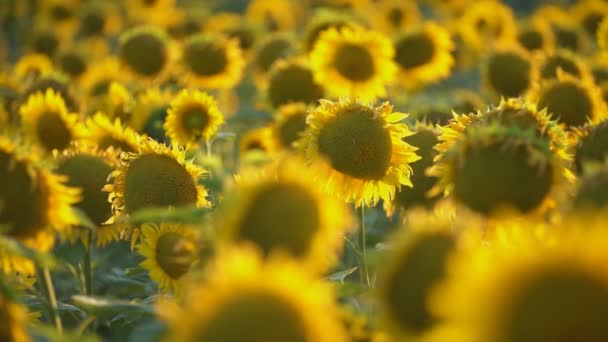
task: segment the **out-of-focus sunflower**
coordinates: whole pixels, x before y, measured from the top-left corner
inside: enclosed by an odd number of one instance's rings
[[[322,100],[320,105],[309,113],[307,120],[308,127],[302,141],[305,157],[312,161],[319,161],[321,171],[316,178],[323,183],[326,190],[339,196],[349,202],[353,202],[358,206],[374,206],[379,200],[392,201],[396,191],[404,185],[411,186],[411,163],[419,159],[415,152],[416,148],[404,142],[403,138],[413,134],[404,123],[399,123],[408,115],[392,111],[393,107],[386,102],[377,107],[368,106],[354,100],[343,99],[337,102]]]
[[[292,34],[288,33],[279,32],[270,34],[259,41],[254,48],[253,58],[252,56],[251,66],[254,80],[258,87],[262,88],[268,83],[268,74],[273,64],[280,59],[285,59],[296,54],[296,43]]]
[[[170,14],[172,14],[175,8],[176,0],[132,0],[124,3],[126,6],[126,12],[129,18],[136,23],[143,23],[160,26],[165,26],[172,17]]]
[[[564,339],[572,341],[600,341],[608,339],[608,330],[605,320],[608,314],[608,275],[606,271],[608,236],[602,226],[597,223],[593,227],[574,221],[553,228],[548,239],[551,243],[533,240],[524,235],[519,235],[514,244],[477,249],[452,260],[447,281],[436,288],[429,302],[430,309],[444,321],[448,329],[453,329],[460,337],[449,341],[476,342],[489,341],[546,342]]]
[[[579,177],[577,187],[572,200],[572,206],[575,211],[581,211],[585,213],[585,215],[589,215],[589,212],[596,212],[605,213],[606,208],[608,208],[608,163],[605,163],[597,165],[590,165],[585,171],[583,175]]]
[[[523,95],[538,81],[539,75],[538,64],[533,60],[531,55],[524,49],[512,43],[507,45],[500,46],[487,55],[482,72],[482,83],[487,92],[497,97],[517,97]]]
[[[546,53],[539,56],[538,60],[540,71],[540,77],[544,80],[557,79],[557,70],[561,70],[566,73],[574,76],[577,78],[585,80],[591,80],[592,76],[588,66],[583,59],[571,51],[562,49],[559,49],[552,53]]]
[[[68,112],[63,97],[49,88],[43,93],[39,92],[32,95],[28,98],[26,103],[19,108],[25,136],[29,142],[33,143],[37,147],[48,153],[52,153],[66,149],[71,143],[80,137],[83,133],[76,114]]]
[[[454,64],[454,59],[451,52],[455,47],[450,37],[450,33],[443,27],[433,22],[426,22],[420,26],[405,31],[396,35],[393,41],[394,51],[395,49],[394,61],[398,67],[397,82],[409,87],[421,86],[438,81],[449,76]]]
[[[3,318],[2,323],[3,327],[0,330],[0,340],[10,342],[28,342],[31,340],[26,330],[25,325],[27,321],[27,311],[23,306],[16,303],[4,293],[0,293],[0,317]]]
[[[237,40],[233,38],[228,38],[222,35],[197,34],[189,38],[184,44],[181,64],[184,70],[184,82],[189,85],[211,89],[228,89],[237,85],[241,78],[245,64],[242,53]]]
[[[30,54],[38,54],[43,55],[50,59],[55,57],[58,50],[65,48],[67,44],[67,40],[63,39],[59,36],[57,32],[48,27],[43,26],[39,26],[31,35],[28,40],[28,50]]]
[[[99,150],[94,146],[82,143],[73,146],[63,152],[58,158],[55,172],[66,177],[68,186],[82,190],[80,201],[73,205],[77,208],[82,210],[96,227],[95,233],[95,241],[97,246],[104,246],[119,239],[120,230],[118,225],[106,224],[107,220],[112,216],[111,206],[106,193],[102,191],[108,177],[113,170],[118,167],[118,161],[113,154]],[[73,238],[77,238],[80,232],[75,229]],[[81,237],[87,240],[86,235]]]
[[[573,130],[577,140],[575,151],[575,166],[576,170],[579,174],[583,172],[586,163],[604,163],[608,162],[608,119],[604,119],[596,124],[587,123],[587,124],[579,128],[575,128]]]
[[[210,205],[206,198],[208,192],[199,182],[200,178],[207,172],[190,161],[186,160],[186,151],[174,145],[168,147],[151,139],[140,140],[138,152],[134,153],[122,153],[120,157],[121,161],[121,166],[110,174],[109,183],[102,189],[109,193],[109,199],[112,203],[113,216],[107,223],[117,223],[127,228],[123,231],[125,238],[131,238],[132,245],[137,242],[139,235],[139,230],[128,222],[129,215],[143,208],[165,208],[189,206],[201,207]]]
[[[98,61],[94,61],[89,65],[87,73],[82,76],[81,84],[84,89],[83,91],[87,98],[92,99],[106,95],[108,93],[109,87],[112,82],[119,82],[123,80],[120,71],[120,62],[114,57],[108,57]]]
[[[164,127],[164,123],[168,114],[167,111],[174,96],[173,92],[168,89],[161,89],[157,87],[149,88],[137,95],[136,102],[130,124],[135,130],[141,134],[145,134],[150,137],[160,142],[166,141]]]
[[[16,78],[20,80],[25,81],[29,79],[36,79],[42,76],[49,74],[53,69],[53,64],[51,60],[45,55],[39,54],[34,53],[25,55],[20,58],[14,67],[14,74]]]
[[[325,90],[323,86],[315,80],[313,72],[305,59],[295,57],[287,60],[279,60],[274,64],[269,72],[269,78],[268,82],[265,86],[265,100],[272,108],[278,108],[283,105],[290,103],[300,102],[308,104],[314,104],[324,96]]]
[[[429,174],[441,177],[433,192],[442,191],[447,195],[451,195],[457,202],[477,213],[487,216],[501,216],[512,213],[526,215],[542,214],[553,207],[563,185],[571,179],[571,173],[565,168],[566,162],[552,151],[549,142],[541,137],[533,130],[520,128],[516,125],[508,125],[495,121],[485,124],[477,125],[463,131],[446,151],[436,157],[437,163],[429,170]],[[437,149],[443,149],[440,144]]]
[[[22,87],[11,74],[0,72],[0,127],[0,131],[4,131],[9,129],[15,120],[13,109],[22,91]]]
[[[72,37],[76,32],[78,22],[77,19],[77,14],[81,4],[76,0],[45,0],[40,3],[40,12],[38,12],[38,20],[44,24],[54,28],[54,31],[58,33],[62,39],[72,39]]]
[[[370,7],[365,7],[361,9],[367,13],[361,13],[365,16],[369,17],[371,25],[376,29],[385,33],[393,33],[403,29],[405,29],[418,24],[421,19],[421,15],[416,2],[412,1],[386,0],[379,0]]]
[[[347,12],[340,11],[318,10],[311,17],[308,21],[304,30],[302,41],[304,51],[309,52],[313,49],[321,33],[331,28],[339,30],[343,27],[352,27],[358,25],[363,25],[360,19]]]
[[[63,99],[68,111],[78,113],[80,106],[79,101],[69,80],[61,74],[52,73],[36,80],[28,86],[25,89],[20,95],[15,105],[18,108],[27,102],[30,96],[40,92],[44,94],[47,90],[51,89]]]
[[[102,2],[94,2],[86,5],[84,9],[80,11],[79,20],[79,33],[83,38],[88,39],[100,38],[105,39],[106,37],[115,35],[120,31],[123,25],[122,18],[119,14],[118,9],[116,5]]]
[[[466,7],[471,5],[472,0],[425,0],[432,6],[433,10],[437,12],[441,15],[445,17],[451,18],[460,16]]]
[[[322,32],[310,55],[311,65],[315,80],[326,88],[329,93],[335,96],[348,96],[366,101],[371,101],[386,95],[386,85],[394,80],[397,71],[397,67],[393,60],[395,52],[390,40],[378,32],[366,30],[360,27],[344,27],[339,30],[332,28]]]
[[[199,258],[199,241],[196,230],[189,226],[170,223],[162,223],[159,225],[146,224],[142,226],[142,232],[141,241],[137,246],[138,252],[146,258],[140,265],[149,271],[150,278],[156,282],[161,290],[176,292],[180,290],[184,277]]]
[[[219,229],[218,234],[223,244],[229,246],[243,244],[251,244],[266,257],[276,254],[284,254],[298,260],[312,271],[319,273],[326,271],[335,264],[343,244],[344,235],[352,227],[349,213],[344,203],[334,197],[326,195],[315,180],[315,173],[302,161],[295,158],[287,158],[268,164],[262,169],[245,169],[238,177],[238,184],[231,198],[226,201],[223,223]]]
[[[48,251],[54,245],[55,235],[58,231],[61,237],[65,237],[69,231],[70,226],[77,224],[78,220],[70,206],[79,200],[79,190],[68,187],[64,184],[65,178],[50,172],[33,161],[39,157],[31,152],[18,151],[8,137],[0,136],[0,202],[2,206],[0,210],[0,225],[4,227],[2,234],[18,240],[27,247],[39,251]],[[10,252],[2,249],[0,253],[0,266],[6,272],[17,272],[30,275],[35,274],[34,262],[24,257],[14,255]]]
[[[224,122],[223,114],[219,110],[216,102],[213,97],[202,91],[183,89],[175,97],[171,102],[167,117],[164,124],[166,134],[175,144],[186,145],[198,144],[203,139],[208,142],[217,132],[219,128]]]
[[[539,109],[546,108],[548,112],[565,125],[570,127],[583,125],[588,121],[596,122],[606,116],[606,105],[602,99],[598,88],[594,86],[591,80],[582,80],[574,77],[563,72],[558,71],[558,79],[546,81],[540,83],[531,89],[527,96],[531,101],[536,102]]]
[[[132,153],[136,152],[139,147],[138,142],[140,138],[136,132],[131,128],[123,125],[119,118],[112,120],[103,113],[99,112],[87,119],[85,125],[86,129],[83,139],[103,151],[111,148],[115,151],[120,152],[120,151]]]
[[[404,209],[406,210],[417,207],[432,208],[439,198],[439,195],[430,195],[429,192],[435,185],[438,180],[437,178],[426,174],[426,170],[433,164],[437,152],[434,148],[439,141],[438,139],[440,131],[432,125],[421,122],[416,122],[414,129],[415,134],[405,137],[403,140],[407,143],[418,148],[417,153],[421,156],[421,160],[412,163],[412,172],[411,180],[413,187],[409,188],[402,187],[401,190],[397,191],[393,202],[384,201],[384,208],[389,215],[393,213],[396,209]]]
[[[254,0],[249,2],[245,14],[251,21],[264,27],[268,32],[283,31],[290,31],[294,30],[296,23],[296,9],[295,4],[288,0],[281,0],[270,2],[263,0]]]
[[[297,141],[302,137],[307,127],[306,120],[309,112],[312,108],[303,103],[292,103],[281,106],[276,112],[275,119],[272,128],[273,139],[276,145],[288,150],[293,150]]]
[[[82,49],[74,48],[69,50],[59,53],[56,59],[56,64],[59,70],[68,76],[73,80],[78,81],[87,73],[89,65],[89,57]]]
[[[98,111],[102,112],[110,118],[113,119],[119,119],[123,122],[127,123],[131,121],[136,102],[134,97],[124,84],[112,81],[104,94],[89,101],[87,108],[90,112],[86,115],[91,115]]]
[[[565,49],[580,53],[588,49],[589,45],[589,40],[584,29],[573,20],[571,14],[567,12],[564,8],[554,5],[544,5],[535,10],[532,17],[535,20],[549,24],[553,32],[555,39],[556,47]]]
[[[600,49],[605,52],[608,48],[608,19],[604,19],[600,24],[599,28],[598,28],[596,37],[597,41],[597,43]]]
[[[157,81],[162,80],[169,72],[171,63],[172,55],[167,33],[160,28],[149,26],[139,26],[126,31],[121,35],[118,50],[118,56],[124,70],[143,80],[150,81]]]
[[[208,19],[205,25],[205,32],[226,34],[225,35],[238,40],[240,49],[247,55],[247,54],[255,44],[263,32],[263,27],[252,22],[246,18],[234,13],[218,13]]]
[[[551,26],[546,21],[534,20],[529,20],[529,21],[518,24],[517,38],[517,42],[524,48],[530,52],[541,52],[550,53],[555,47],[555,38]]]
[[[184,290],[183,300],[176,302],[162,302],[157,310],[168,323],[169,331],[166,341],[260,341],[344,342],[348,339],[339,319],[339,313],[334,303],[333,291],[329,284],[302,271],[300,265],[283,258],[274,258],[265,262],[253,249],[243,248],[220,254],[208,270],[208,276],[204,285],[192,284]]]
[[[241,136],[239,143],[239,157],[241,164],[256,163],[260,161],[265,161],[266,158],[275,154],[279,149],[274,140],[272,134],[272,129],[266,125],[261,127],[255,128],[250,130]]]
[[[483,0],[471,4],[463,14],[460,20],[459,26],[462,37],[465,43],[476,53],[481,54],[489,48],[496,44],[512,42],[516,38],[517,28],[513,13],[510,7],[500,2],[489,0]]]
[[[574,19],[591,37],[595,37],[601,22],[608,14],[608,3],[601,0],[581,0],[572,6],[568,11]]]

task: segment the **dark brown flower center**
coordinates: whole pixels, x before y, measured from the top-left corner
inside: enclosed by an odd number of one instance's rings
[[[39,117],[36,123],[36,135],[41,144],[47,151],[60,150],[66,149],[72,140],[72,134],[67,125],[58,113],[46,112]]]
[[[191,71],[200,76],[211,76],[220,74],[225,71],[228,64],[228,62],[225,49],[221,46],[212,42],[198,41],[193,41],[185,47],[184,57],[185,61]]]
[[[594,106],[591,98],[587,90],[571,82],[561,82],[547,89],[542,93],[538,103],[538,108],[546,108],[549,113],[555,116],[561,122],[569,126],[579,126],[585,124],[589,118],[593,117]]]
[[[435,55],[436,51],[435,45],[431,37],[430,37],[424,32],[413,34],[408,34],[403,36],[395,42],[395,61],[402,69],[412,69],[429,63]]]
[[[172,279],[177,280],[186,274],[190,269],[196,258],[196,249],[194,243],[178,233],[172,232],[165,232],[158,239],[156,249],[156,261],[165,273]]]
[[[496,53],[491,56],[488,61],[487,78],[492,88],[500,95],[508,97],[517,97],[523,94],[529,88],[531,81],[531,65],[528,60],[515,53],[505,52],[503,53]]]
[[[166,44],[158,37],[151,33],[141,32],[130,37],[120,45],[120,57],[135,73],[148,77],[154,76],[160,73],[166,65],[168,57]]]
[[[336,69],[343,77],[356,82],[368,80],[375,74],[376,70],[373,58],[370,52],[363,46],[351,44],[343,44],[338,47],[335,55],[333,64]]]

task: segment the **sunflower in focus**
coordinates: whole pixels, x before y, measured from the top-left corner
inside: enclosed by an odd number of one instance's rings
[[[450,38],[450,34],[444,27],[432,22],[427,22],[415,28],[407,30],[397,34],[393,41],[394,51],[395,49],[394,61],[398,67],[397,82],[409,87],[421,86],[436,82],[449,76],[454,65],[454,59],[451,52],[454,48],[454,44]]]
[[[514,44],[510,44],[498,47],[487,56],[482,71],[482,82],[488,93],[495,95],[495,97],[517,97],[524,94],[538,81],[539,75],[538,66],[533,60],[527,51]]]
[[[278,32],[270,34],[258,42],[254,48],[252,60],[252,71],[254,80],[257,86],[262,88],[268,83],[268,74],[273,64],[280,59],[285,59],[296,54],[296,43],[293,34]]]
[[[45,76],[53,71],[53,64],[51,60],[45,55],[39,54],[34,53],[25,55],[20,58],[14,67],[14,74],[18,80],[27,80],[36,79],[42,76]]]
[[[381,0],[374,4],[373,8],[364,8],[361,10],[368,12],[367,14],[370,18],[370,23],[378,30],[385,33],[393,33],[408,27],[414,26],[420,22],[421,15],[416,2],[410,1],[388,0]]]
[[[551,243],[534,241],[523,235],[507,246],[496,245],[492,248],[479,248],[470,253],[464,253],[452,261],[447,280],[436,288],[429,302],[431,310],[444,321],[448,329],[454,329],[462,337],[451,341],[483,342],[488,341],[546,342],[563,340],[574,341],[602,341],[608,339],[608,329],[605,320],[608,314],[608,276],[604,266],[607,261],[608,234],[597,222],[592,226],[573,221],[554,227],[550,234]]]
[[[118,167],[118,161],[113,154],[99,150],[91,145],[81,143],[73,146],[63,152],[57,159],[55,173],[66,177],[68,186],[81,190],[81,199],[73,205],[82,211],[96,227],[95,233],[95,241],[97,246],[104,246],[119,239],[120,227],[114,224],[106,224],[112,215],[111,206],[106,193],[102,191],[108,177],[113,170]],[[74,239],[80,232],[74,231]]]
[[[586,164],[591,163],[604,163],[608,162],[608,119],[604,119],[596,124],[588,123],[581,127],[573,129],[577,141],[575,149],[575,166],[577,173],[582,174]]]
[[[302,140],[305,157],[312,161],[319,161],[321,172],[317,175],[318,180],[322,181],[326,190],[339,196],[348,202],[353,202],[358,206],[374,206],[380,199],[391,202],[396,192],[403,185],[412,186],[410,178],[412,170],[409,164],[419,159],[415,152],[416,148],[404,142],[403,138],[413,134],[405,124],[399,122],[408,116],[402,113],[392,112],[392,105],[385,103],[377,107],[365,105],[357,101],[343,99],[337,102],[322,100],[320,105],[309,113],[307,120],[308,128]]]
[[[158,285],[161,290],[175,292],[179,290],[184,277],[199,258],[199,243],[196,230],[191,227],[183,225],[170,223],[162,223],[159,225],[143,224],[142,231],[141,241],[137,246],[139,253],[146,258],[141,264],[143,268],[149,271],[150,276]]]
[[[291,103],[282,106],[276,111],[275,118],[272,128],[273,139],[276,145],[288,150],[294,150],[297,141],[301,139],[307,127],[306,120],[309,112],[312,108],[303,103]]]
[[[540,55],[539,61],[540,75],[541,79],[545,80],[556,79],[557,77],[558,70],[584,80],[591,79],[592,77],[589,67],[581,57],[568,50],[558,49],[556,52]]]
[[[246,169],[238,176],[237,185],[225,207],[224,222],[218,229],[218,235],[224,245],[251,244],[260,251],[263,256],[267,257],[277,254],[283,254],[298,260],[312,271],[322,273],[334,265],[342,248],[344,236],[351,228],[350,215],[345,205],[339,200],[325,194],[314,179],[314,172],[304,162],[294,158],[287,158],[268,164],[262,169]]]
[[[397,71],[397,67],[393,60],[395,52],[390,40],[380,33],[363,29],[359,27],[344,27],[338,31],[334,27],[322,32],[310,55],[311,65],[316,81],[324,86],[332,96],[347,96],[360,99],[364,101],[372,101],[387,94],[385,86],[394,80]]]
[[[31,340],[25,327],[25,323],[27,322],[27,310],[23,306],[16,303],[4,293],[0,293],[0,317],[2,317],[2,324],[3,326],[0,330],[0,340],[10,342],[28,342]]]
[[[206,171],[186,159],[186,151],[174,145],[168,147],[149,138],[140,141],[138,151],[134,153],[122,153],[120,157],[121,161],[119,168],[112,172],[108,178],[109,183],[104,186],[103,191],[108,192],[112,207],[113,217],[107,222],[120,224],[127,229],[123,231],[124,238],[130,238],[133,245],[139,237],[139,230],[128,223],[128,216],[141,209],[148,208],[165,208],[189,206],[204,207],[211,205],[206,199],[207,191],[199,182],[200,178],[205,175]]]
[[[489,0],[475,2],[469,6],[460,19],[460,32],[465,43],[475,52],[481,53],[496,44],[503,43],[507,43],[515,39],[517,32],[517,26],[511,8],[501,2]]]
[[[118,49],[118,56],[121,64],[126,71],[142,80],[151,81],[161,80],[168,75],[172,56],[167,34],[162,30],[156,27],[146,26],[137,26],[121,34]]]
[[[104,114],[99,112],[86,120],[85,126],[86,128],[83,140],[96,146],[101,150],[105,151],[111,148],[118,152],[122,151],[132,153],[136,152],[139,147],[138,142],[140,138],[136,132],[129,127],[123,125],[119,118],[115,118],[113,121]]]
[[[270,2],[263,0],[254,0],[249,2],[245,14],[251,21],[264,27],[268,32],[283,31],[291,31],[295,28],[296,20],[296,9],[295,4],[288,0],[281,0]]]
[[[332,288],[326,283],[302,271],[300,265],[283,258],[275,258],[265,261],[252,249],[242,248],[220,254],[208,270],[208,276],[203,284],[192,284],[184,290],[183,300],[178,303],[162,302],[157,309],[169,326],[169,333],[165,341],[244,341],[263,341],[270,342],[291,341],[314,342],[346,342],[347,337],[339,319],[339,312],[334,303]]]
[[[59,232],[61,237],[66,237],[70,231],[70,227],[77,224],[78,220],[71,208],[79,199],[79,191],[65,185],[65,178],[51,172],[34,162],[39,156],[32,152],[20,151],[6,136],[0,136],[0,204],[0,226],[8,228],[2,232],[4,236],[18,240],[27,247],[37,251],[49,251],[54,244],[56,232]],[[33,261],[21,256],[17,256],[0,248],[0,266],[6,273],[15,272],[30,275],[36,274]]]
[[[596,122],[606,115],[606,105],[601,96],[599,89],[589,80],[581,80],[558,70],[558,79],[541,82],[531,89],[527,96],[530,101],[536,102],[539,109],[545,108],[551,114],[562,123],[569,127],[579,126],[583,125],[588,121]]]
[[[38,92],[28,97],[27,102],[20,107],[19,110],[23,124],[23,129],[27,140],[48,153],[52,153],[66,149],[70,144],[82,135],[82,129],[77,122],[77,115],[72,113],[68,113],[65,102],[61,96],[52,90],[48,89],[45,93]]]
[[[203,91],[183,89],[175,97],[170,104],[167,117],[164,124],[166,134],[174,143],[182,145],[189,145],[199,143],[201,139],[208,141],[216,134],[219,128],[224,122],[223,114],[219,110],[215,99]]]
[[[300,102],[308,104],[314,104],[325,95],[325,89],[320,82],[315,79],[313,71],[306,60],[302,58],[294,57],[287,60],[279,60],[274,64],[269,72],[268,82],[265,86],[265,100],[271,107],[276,108],[286,104]]]
[[[234,87],[241,79],[245,62],[237,40],[233,38],[228,38],[221,35],[198,34],[189,38],[184,44],[182,55],[182,66],[184,70],[184,82],[191,86],[196,86],[208,89],[226,89]]]

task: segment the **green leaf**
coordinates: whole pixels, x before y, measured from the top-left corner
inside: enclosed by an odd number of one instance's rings
[[[344,282],[345,278],[349,275],[356,271],[359,268],[356,266],[345,270],[334,273],[328,276],[327,279],[337,282]]]
[[[68,331],[58,332],[54,326],[46,325],[33,325],[28,328],[31,335],[33,335],[35,341],[56,342],[101,342],[101,339],[99,337],[91,335],[81,335],[75,332]]]
[[[368,291],[369,287],[359,283],[351,282],[343,282],[338,286],[337,291],[338,297],[343,298],[353,297],[359,295]]]
[[[156,315],[153,306],[148,304],[136,303],[123,300],[118,300],[100,297],[80,295],[74,295],[72,298],[74,305],[80,308],[89,314],[97,316],[101,315],[126,314],[134,314],[151,316]]]

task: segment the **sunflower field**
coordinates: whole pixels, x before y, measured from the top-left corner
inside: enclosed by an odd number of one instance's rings
[[[608,0],[0,0],[0,342],[104,342],[608,342]]]

